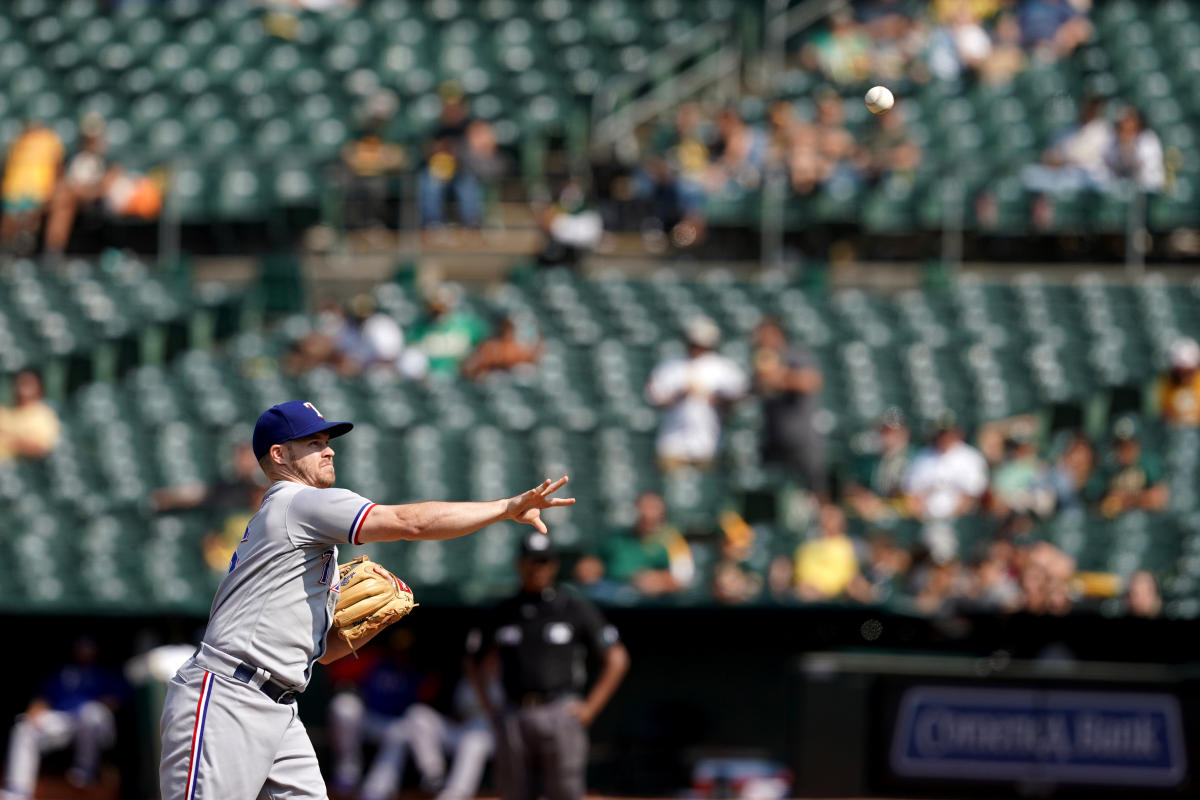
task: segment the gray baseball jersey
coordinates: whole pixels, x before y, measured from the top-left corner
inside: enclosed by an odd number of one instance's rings
[[[285,481],[274,482],[248,525],[215,596],[201,647],[169,684],[163,710],[160,785],[163,798],[255,798],[263,792],[273,798],[325,798],[318,762],[293,705],[272,700],[259,688],[268,682],[299,692],[309,684],[313,662],[323,655],[338,594],[338,543],[357,544],[364,522],[376,505],[347,489],[319,489]]]

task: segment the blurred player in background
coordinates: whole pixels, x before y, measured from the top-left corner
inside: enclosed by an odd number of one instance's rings
[[[78,788],[90,786],[98,780],[102,750],[114,744],[117,732],[114,713],[127,698],[128,688],[119,674],[97,664],[99,653],[97,643],[85,635],[74,642],[71,662],[60,668],[46,682],[13,727],[9,741],[4,791],[0,795],[3,800],[29,800],[33,795],[42,755],[74,745],[74,757],[67,775],[68,782]]]
[[[471,632],[468,638],[468,675],[476,689],[480,704],[495,722],[498,789],[503,800],[579,800],[584,796],[588,743],[587,728],[605,706],[628,670],[629,657],[617,634],[591,602],[574,593],[556,586],[559,561],[548,536],[525,536],[517,565],[521,583],[518,593],[495,608],[487,624]],[[486,687],[480,664],[492,651],[499,653],[505,704],[497,708]],[[603,667],[589,690],[584,694],[588,662],[599,658]]]

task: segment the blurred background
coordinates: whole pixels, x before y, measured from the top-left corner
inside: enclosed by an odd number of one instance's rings
[[[1200,225],[1200,6],[1186,0],[280,0],[10,0],[0,5],[0,145],[4,153],[0,239],[0,555],[0,613],[20,653],[0,705],[0,754],[32,700],[61,700],[63,664],[109,669],[117,723],[96,784],[76,789],[69,746],[44,753],[38,797],[157,798],[157,722],[164,681],[199,641],[213,592],[265,487],[247,443],[258,412],[285,399],[303,399],[357,429],[337,446],[338,483],[380,502],[507,497],[551,475],[570,474],[577,506],[546,517],[563,557],[560,578],[597,601],[625,639],[634,667],[593,730],[589,785],[600,794],[649,797],[1192,796],[1200,726],[1195,630],[1200,611]],[[422,607],[360,667],[320,671],[300,705],[322,762],[334,765],[330,710],[342,693],[363,693],[378,662],[423,688],[395,701],[451,705],[468,628],[516,586],[517,530],[500,524],[461,541],[361,547],[409,581]],[[892,89],[897,106],[875,117],[861,98],[876,83]],[[404,796],[431,796],[410,771]]]

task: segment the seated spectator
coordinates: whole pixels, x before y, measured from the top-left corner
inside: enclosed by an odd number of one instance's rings
[[[924,522],[922,535],[934,561],[941,566],[956,558],[958,543],[953,521],[976,510],[988,486],[988,466],[985,458],[977,449],[966,443],[952,413],[946,412],[936,420],[930,445],[916,456],[904,480],[904,489],[911,514]]]
[[[1022,35],[1020,25],[1016,17],[1010,13],[1002,13],[996,17],[993,34],[993,40],[990,52],[976,67],[979,77],[984,84],[995,86],[1006,86],[1025,69],[1028,59],[1021,42]]]
[[[1073,433],[1070,437],[1047,474],[1045,481],[1047,488],[1055,494],[1055,513],[1066,510],[1082,508],[1095,465],[1095,452],[1088,438],[1083,433]]]
[[[991,54],[992,48],[991,39],[968,0],[959,0],[944,24],[936,28],[931,35],[929,44],[928,61],[930,69],[934,76],[945,81],[955,81],[968,71],[972,73],[982,68]]]
[[[1147,618],[1154,618],[1160,616],[1162,609],[1162,599],[1157,582],[1152,572],[1143,569],[1135,571],[1129,578],[1124,597],[1125,612],[1133,616]]]
[[[1023,516],[1048,517],[1055,511],[1056,497],[1046,480],[1048,467],[1040,456],[1034,430],[1025,426],[1018,426],[1009,430],[1005,443],[1005,456],[992,475],[991,490],[988,497],[988,511],[996,517]]]
[[[1037,542],[1031,546],[1017,551],[1022,593],[1022,610],[1035,614],[1064,615],[1070,611],[1074,602],[1070,585],[1076,566],[1074,559],[1055,546],[1047,542]]]
[[[1129,181],[1141,191],[1158,192],[1163,189],[1165,181],[1165,171],[1162,145],[1156,133],[1145,125],[1144,117],[1139,110],[1131,106],[1126,106],[1117,117],[1114,136],[1104,154],[1105,165],[1116,179]]]
[[[662,497],[648,491],[637,498],[635,519],[631,529],[609,532],[601,542],[597,554],[585,557],[576,564],[575,577],[593,593],[611,595],[622,586],[632,586],[641,596],[652,597],[676,593],[688,587],[694,574],[694,565],[689,546],[677,529],[668,522],[666,505]]]
[[[13,406],[0,406],[0,463],[14,458],[41,459],[57,446],[61,435],[61,424],[57,413],[44,399],[42,383],[38,375],[32,371],[26,370],[16,374],[13,385]]]
[[[705,190],[704,180],[710,166],[710,157],[705,135],[702,130],[703,122],[701,107],[695,103],[683,103],[677,108],[671,127],[655,137],[650,146],[651,152],[633,178],[633,195],[643,203],[648,204],[650,217],[646,225],[648,241],[653,242],[665,232],[681,247],[703,239],[705,228],[704,212]]]
[[[719,194],[728,190],[756,189],[761,181],[766,155],[766,139],[763,133],[745,122],[733,107],[725,107],[718,112],[715,122],[716,136],[709,149],[711,160],[704,177],[704,185],[709,194]]]
[[[267,488],[267,483],[250,444],[239,443],[233,449],[222,479],[212,484],[195,483],[157,489],[151,493],[150,504],[153,510],[163,513],[201,507],[207,514],[208,529],[200,543],[200,549],[206,564],[215,575],[222,576],[227,573],[233,555],[250,519],[257,511]]]
[[[407,162],[403,147],[384,140],[383,133],[388,119],[382,116],[372,116],[366,122],[361,136],[346,142],[341,151],[341,163],[346,194],[344,202],[347,211],[344,221],[347,228],[356,229],[388,226],[387,201],[390,177],[398,172]]]
[[[1022,601],[1021,590],[1014,567],[1015,548],[1010,541],[992,541],[982,555],[974,560],[971,566],[972,575],[971,586],[962,606],[968,609],[985,613],[1011,613],[1019,610]]]
[[[1035,191],[1052,193],[1101,188],[1107,185],[1111,177],[1105,158],[1114,137],[1112,126],[1105,116],[1105,99],[1093,95],[1082,102],[1077,122],[1067,131],[1056,138],[1043,154],[1041,164],[1028,166],[1023,169],[1022,176],[1026,186]]]
[[[927,520],[951,520],[975,510],[988,485],[988,473],[986,460],[978,450],[965,442],[953,414],[946,411],[935,422],[929,446],[916,455],[903,482],[910,509],[914,515]]]
[[[1156,402],[1160,416],[1169,424],[1175,427],[1200,427],[1200,344],[1190,337],[1182,337],[1171,344],[1169,355],[1170,370],[1157,381],[1155,388]]]
[[[862,576],[865,583],[861,588],[856,584],[856,597],[866,602],[878,603],[887,601],[897,596],[902,589],[901,583],[911,564],[911,554],[904,548],[899,546],[891,534],[884,531],[874,531],[868,535],[867,548],[861,567]]]
[[[808,70],[821,72],[827,79],[836,84],[857,84],[870,77],[872,66],[872,42],[849,10],[839,10],[830,15],[828,29],[818,33],[801,49],[801,63]]]
[[[348,314],[343,315],[334,335],[334,347],[339,364],[339,373],[350,375],[376,368],[396,370],[407,377],[418,378],[425,374],[426,364],[424,357],[412,348],[406,348],[403,331],[393,317],[378,310],[374,299],[370,294],[362,293],[352,297],[347,306]]]
[[[105,154],[105,127],[102,119],[94,115],[86,115],[80,125],[81,142],[79,151],[68,161],[64,174],[54,190],[48,206],[45,235],[45,250],[51,254],[60,254],[65,250],[78,210],[101,205],[109,181],[110,167]]]
[[[1097,480],[1100,512],[1110,518],[1132,510],[1156,512],[1165,510],[1169,501],[1169,491],[1160,461],[1155,455],[1144,451],[1138,436],[1137,422],[1127,415],[1114,424],[1112,450],[1102,464]]]
[[[854,546],[847,534],[845,515],[839,507],[833,504],[825,504],[819,511],[817,536],[798,546],[795,557],[795,588],[800,599],[807,602],[817,602],[849,597],[866,601],[870,599],[869,587],[860,574]]]
[[[816,118],[813,124],[796,126],[788,159],[788,168],[793,190],[800,195],[806,195],[833,181],[857,182],[858,178],[852,160],[856,152],[854,139],[845,125],[844,101],[836,91],[827,88],[817,93]]]
[[[536,215],[545,240],[537,259],[538,263],[545,266],[563,265],[573,267],[578,266],[584,256],[596,249],[604,235],[604,222],[600,213],[590,205],[582,187],[575,180],[570,180],[563,187],[556,202],[537,210]]]
[[[905,124],[903,106],[898,106],[880,117],[878,125],[872,126],[864,142],[855,152],[854,159],[858,169],[868,181],[875,181],[891,173],[909,174],[914,173],[922,162],[923,154],[920,146],[910,140]]]
[[[487,324],[476,314],[468,309],[459,309],[461,289],[453,284],[440,284],[427,292],[425,313],[412,328],[410,336],[411,344],[427,361],[429,374],[434,377],[444,378],[458,374],[463,363],[487,334]]]
[[[1025,47],[1032,50],[1035,56],[1043,61],[1052,62],[1070,55],[1076,48],[1090,40],[1093,30],[1091,23],[1071,0],[1024,0],[1019,7],[1018,16]]]
[[[711,466],[717,455],[721,431],[720,410],[744,396],[748,389],[747,376],[737,364],[715,351],[720,339],[720,330],[710,318],[701,317],[693,320],[685,331],[688,347],[687,356],[671,358],[659,364],[650,375],[645,389],[646,397],[652,405],[665,411],[656,440],[656,451],[661,469],[668,470],[689,466],[703,468]]]
[[[798,476],[807,490],[823,497],[827,494],[827,480],[823,438],[814,426],[814,416],[818,407],[818,398],[824,379],[811,352],[799,344],[789,342],[786,333],[777,320],[767,319],[760,323],[755,330],[754,383],[756,391],[762,399],[763,423],[761,452],[763,463],[783,466],[788,473]]]
[[[511,370],[523,364],[535,364],[541,355],[543,343],[540,333],[533,324],[525,326],[526,330],[518,330],[517,319],[510,314],[501,320],[494,335],[479,344],[463,364],[462,371],[464,376],[471,379],[479,379],[493,372]]]
[[[885,411],[880,420],[874,445],[858,458],[847,488],[847,502],[851,510],[862,519],[874,522],[907,515],[908,509],[903,490],[903,482],[914,456],[909,429],[903,414],[898,408],[892,407]]]
[[[459,219],[466,228],[478,228],[482,224],[484,209],[484,188],[480,178],[467,163],[482,154],[468,155],[469,131],[472,123],[466,98],[458,86],[446,85],[441,90],[443,104],[439,124],[427,146],[425,166],[420,173],[418,181],[418,193],[422,227],[435,228],[444,225],[447,194],[453,192]],[[488,138],[477,130],[474,136],[474,146],[488,149]],[[495,140],[493,136],[490,141],[493,156]]]
[[[24,128],[8,149],[1,191],[3,207],[0,223],[0,252],[27,254],[33,252],[36,246],[36,236],[45,209],[52,196],[59,177],[64,156],[64,147],[58,135],[42,121],[35,119],[25,120]]]
[[[913,0],[868,0],[854,4],[857,17],[864,31],[871,40],[871,73],[885,83],[892,83],[904,79],[914,67],[914,57],[923,38],[922,26],[917,19],[918,14]]]

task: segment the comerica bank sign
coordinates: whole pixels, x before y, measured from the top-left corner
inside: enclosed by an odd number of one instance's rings
[[[898,776],[968,780],[1072,783],[1166,787],[1177,785],[1186,775],[1185,744],[1177,699],[1167,694],[1054,690],[917,686],[906,691],[900,703],[890,754],[891,767]]]

